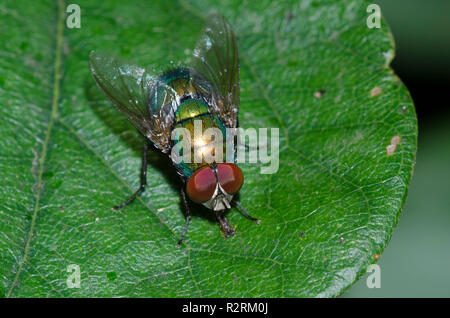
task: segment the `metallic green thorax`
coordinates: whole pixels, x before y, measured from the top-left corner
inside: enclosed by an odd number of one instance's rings
[[[192,79],[189,69],[178,69],[165,73],[161,78],[166,84],[172,87],[181,102],[175,112],[176,123],[172,129],[183,128],[190,133],[191,139],[191,151],[190,162],[185,162],[189,160],[183,160],[179,163],[174,163],[178,173],[188,178],[198,169],[201,167],[213,164],[206,162],[204,157],[200,155],[202,150],[205,151],[205,148],[198,149],[198,141],[194,137],[194,133],[195,121],[200,121],[202,134],[209,128],[218,128],[222,133],[222,143],[223,154],[221,162],[226,161],[226,127],[217,115],[212,113],[208,105],[209,101],[209,97],[204,94],[205,89],[200,82],[198,83]],[[177,133],[173,141],[173,147],[179,146],[176,151],[181,155],[183,155],[180,142],[183,138],[181,133]],[[214,140],[206,140],[205,146],[211,144]],[[195,162],[195,156],[202,159],[201,162]],[[170,102],[170,100],[165,100],[164,103]],[[209,150],[213,149],[210,146]]]

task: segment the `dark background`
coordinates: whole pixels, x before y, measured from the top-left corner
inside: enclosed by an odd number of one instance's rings
[[[380,4],[382,14],[389,24],[396,43],[396,56],[391,66],[408,88],[416,106],[419,128],[418,148],[416,165],[407,200],[398,225],[393,234],[391,241],[378,262],[381,270],[381,289],[369,289],[366,284],[367,274],[342,296],[347,297],[450,297],[450,101],[450,0],[382,0],[373,2]]]

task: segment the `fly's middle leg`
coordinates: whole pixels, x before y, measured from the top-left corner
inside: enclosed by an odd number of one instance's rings
[[[140,186],[137,191],[132,194],[127,200],[120,204],[113,207],[114,211],[122,208],[134,201],[138,195],[140,195],[144,190],[147,183],[147,177],[146,179],[147,171],[147,155],[149,148],[149,144],[147,140],[146,139],[144,146],[142,161],[141,172],[140,179],[141,177]]]

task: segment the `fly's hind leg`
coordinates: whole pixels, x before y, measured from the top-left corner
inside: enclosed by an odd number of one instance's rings
[[[113,207],[114,211],[122,208],[134,201],[137,196],[141,194],[144,190],[147,183],[147,177],[146,179],[147,169],[147,155],[149,148],[149,144],[147,140],[146,139],[144,146],[143,154],[142,159],[141,175],[140,176],[141,180],[140,182],[140,186],[137,191],[132,194],[127,200],[120,204]]]

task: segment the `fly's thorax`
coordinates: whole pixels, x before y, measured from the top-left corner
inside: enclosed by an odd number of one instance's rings
[[[174,164],[180,174],[186,177],[190,177],[194,171],[204,166],[225,162],[227,157],[227,131],[225,126],[217,115],[208,112],[208,107],[203,100],[190,99],[182,103],[176,112],[177,123],[175,125],[172,134],[173,148],[172,146],[171,157]]]

